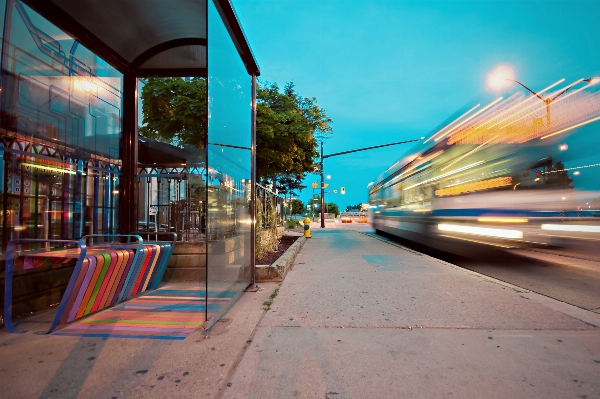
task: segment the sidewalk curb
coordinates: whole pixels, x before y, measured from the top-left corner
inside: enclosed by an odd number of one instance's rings
[[[256,265],[256,282],[277,281],[282,281],[291,267],[296,256],[306,241],[306,237],[299,237],[272,265]]]

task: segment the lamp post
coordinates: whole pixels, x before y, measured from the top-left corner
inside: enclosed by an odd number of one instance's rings
[[[324,180],[323,159],[324,159],[323,152],[323,140],[321,140],[320,147],[321,156],[320,167],[321,196],[321,228],[325,228],[324,221]]]
[[[551,119],[550,108],[550,104],[564,94],[574,86],[581,82],[585,82],[590,83],[596,79],[591,77],[586,79],[580,79],[568,86],[560,92],[554,96],[550,98],[550,97],[545,98],[540,95],[522,83],[514,79],[506,78],[504,80],[513,82],[518,84],[524,88],[546,104],[546,114],[547,126],[550,126]]]
[[[409,143],[419,141],[425,139],[425,137],[421,137],[420,139],[415,139],[398,142],[368,147],[362,148],[346,151],[325,155],[323,155],[323,141],[321,141],[321,150],[320,169],[319,173],[321,177],[321,228],[325,228],[324,215],[324,159],[335,156],[343,155],[356,152],[397,145]]]

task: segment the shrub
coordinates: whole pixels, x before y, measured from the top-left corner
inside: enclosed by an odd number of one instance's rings
[[[294,227],[301,226],[300,222],[298,220],[294,219],[289,219],[285,221],[288,228],[293,229]]]

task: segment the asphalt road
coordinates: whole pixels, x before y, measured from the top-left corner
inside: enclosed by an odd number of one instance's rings
[[[488,257],[472,257],[435,250],[425,246],[386,235],[385,239],[451,263],[532,291],[600,314],[600,261],[600,256],[596,256],[597,248],[593,245],[577,248],[532,248],[499,250],[495,247]]]

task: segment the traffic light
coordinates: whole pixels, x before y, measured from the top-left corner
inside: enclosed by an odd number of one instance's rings
[[[316,181],[312,183],[312,188],[315,189],[318,187],[318,183]]]
[[[341,194],[345,194],[345,187],[341,187],[340,192]]]
[[[329,184],[323,183],[323,188],[322,186],[323,189],[327,188]]]

